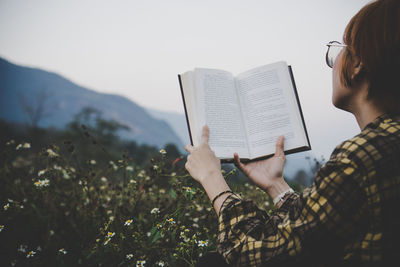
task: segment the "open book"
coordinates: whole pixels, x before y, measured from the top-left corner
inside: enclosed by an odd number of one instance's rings
[[[291,68],[284,62],[277,62],[249,70],[236,76],[224,70],[197,68],[193,71],[189,71],[178,75],[188,126],[191,143],[196,146],[200,143],[202,127],[208,124],[210,131],[209,145],[219,159],[223,162],[233,162],[233,153],[237,152],[242,161],[249,161],[262,159],[274,154],[277,137],[283,134],[285,138],[284,145],[286,154],[303,151],[311,149]]]

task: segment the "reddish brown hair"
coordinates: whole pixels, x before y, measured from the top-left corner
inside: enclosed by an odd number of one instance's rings
[[[378,0],[370,3],[365,6],[351,19],[344,32],[344,41],[347,47],[344,52],[344,57],[341,74],[342,81],[345,85],[350,86],[359,81],[365,79],[369,82],[369,87],[368,98],[378,101],[381,105],[388,101],[398,105],[400,100],[400,0]],[[359,60],[362,65],[361,72],[355,77],[351,78],[350,67],[355,60]]]

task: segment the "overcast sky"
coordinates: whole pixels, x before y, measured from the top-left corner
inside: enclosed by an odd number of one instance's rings
[[[73,0],[64,1],[50,0],[0,0],[0,56],[14,63],[40,68],[58,73],[78,84],[100,92],[113,93],[125,96],[142,106],[184,113],[176,74],[199,67],[224,69],[236,74],[251,68],[281,60],[287,61],[292,66],[312,146],[316,155],[328,157],[333,148],[342,141],[358,133],[359,129],[352,115],[334,108],[331,103],[331,69],[325,65],[326,43],[332,40],[342,40],[343,30],[352,16],[369,1],[363,0],[259,0],[156,0],[96,1]]]

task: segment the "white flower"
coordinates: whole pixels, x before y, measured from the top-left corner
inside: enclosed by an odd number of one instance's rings
[[[106,183],[107,182],[107,178],[103,176],[103,177],[100,178],[102,182]]]
[[[201,247],[206,247],[208,245],[208,241],[198,240],[200,241],[197,241],[198,246]]]
[[[29,251],[26,257],[28,258],[32,257],[37,253],[34,251]]]
[[[110,241],[112,239],[109,238],[105,240],[107,241],[104,242],[104,245],[107,245]]]
[[[164,261],[161,260],[155,264],[157,264],[157,266],[163,266],[161,267],[165,266],[165,265]]]
[[[165,220],[171,224],[175,224],[176,223],[173,218],[168,218],[170,219]]]
[[[23,146],[23,148],[27,149],[31,147],[30,143],[24,143]]]
[[[136,264],[136,267],[143,267],[145,265],[146,261],[144,260],[138,260]]]
[[[15,143],[15,141],[13,139],[9,141],[5,144],[7,145],[11,145]]]
[[[190,187],[184,187],[185,191],[188,193],[196,194],[194,193],[196,193],[194,189]]]
[[[25,253],[27,248],[27,245],[23,245],[21,244],[18,249],[17,251],[20,252]]]
[[[156,214],[160,213],[160,212],[159,208],[154,208],[149,212],[152,214]]]
[[[126,171],[132,171],[135,169],[131,166],[127,166],[126,169]]]
[[[164,194],[166,193],[165,189],[159,189],[159,193]]]
[[[16,148],[16,150],[20,150],[18,149],[22,148],[22,144],[18,144]]]
[[[154,165],[153,168],[155,170],[159,169],[160,168],[156,165]]]
[[[93,159],[89,161],[90,164],[95,165],[97,163],[95,159],[94,161]]]
[[[9,204],[10,203],[13,203],[15,201],[11,199],[8,199]]]
[[[68,173],[65,169],[62,170],[63,174],[63,178],[66,179],[70,179],[70,175]]]
[[[165,149],[161,149],[159,152],[163,155],[165,155],[167,152],[166,153]]]
[[[47,169],[42,169],[44,170],[40,170],[38,173],[39,178],[41,176],[44,174],[46,174],[44,173],[48,170]]]
[[[54,163],[53,169],[60,171],[62,170],[62,167],[55,164]]]
[[[107,235],[108,238],[112,238],[115,234],[115,232],[108,232]]]
[[[67,252],[64,248],[60,248],[62,249],[59,249],[59,253],[63,253],[64,255],[68,253]]]
[[[131,178],[129,182],[132,184],[136,184],[136,180],[132,179]]]
[[[0,225],[0,232],[6,227],[4,225]]]
[[[49,149],[46,150],[46,152],[47,152],[49,157],[52,158],[58,157],[58,154],[53,151],[53,150],[49,148]]]
[[[35,182],[34,181],[34,185],[39,188],[44,187],[45,187],[49,186],[50,182],[47,178],[43,180],[39,180]]]
[[[132,219],[127,219],[129,220],[126,220],[124,224],[125,226],[129,226],[133,221]]]
[[[133,254],[127,254],[126,256],[126,260],[127,259],[129,260],[133,258]]]
[[[8,202],[7,204],[5,204],[3,208],[5,209],[3,210],[8,210],[8,209],[10,206]]]

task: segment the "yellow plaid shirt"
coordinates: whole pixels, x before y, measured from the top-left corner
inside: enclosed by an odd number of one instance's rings
[[[400,266],[397,255],[400,250],[400,115],[382,115],[366,126],[361,133],[337,146],[330,158],[315,175],[314,183],[300,194],[294,193],[288,195],[282,206],[271,215],[260,209],[251,201],[246,201],[235,195],[229,196],[222,206],[219,217],[218,251],[232,266]]]

